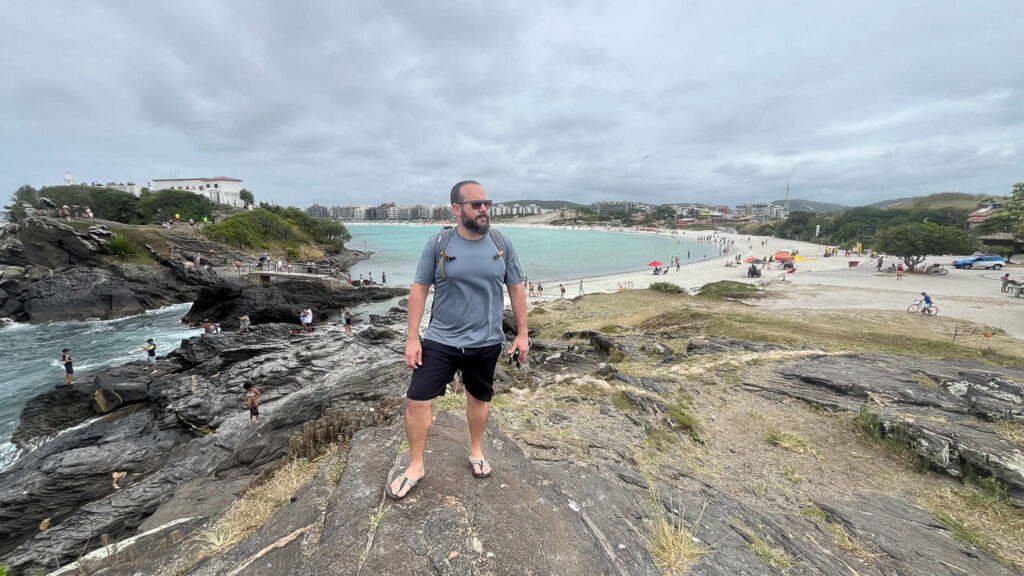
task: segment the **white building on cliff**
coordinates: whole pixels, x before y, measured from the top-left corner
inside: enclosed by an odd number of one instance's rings
[[[218,177],[196,178],[154,179],[152,189],[155,190],[176,189],[191,191],[204,196],[215,202],[243,208],[244,203],[240,198],[240,192],[243,188],[241,179],[219,176]]]

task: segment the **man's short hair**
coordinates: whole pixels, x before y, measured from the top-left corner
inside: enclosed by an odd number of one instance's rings
[[[465,180],[457,183],[452,187],[451,192],[451,203],[456,204],[462,202],[463,200],[461,193],[461,188],[465,185],[471,184],[480,186],[479,182],[472,180]]]

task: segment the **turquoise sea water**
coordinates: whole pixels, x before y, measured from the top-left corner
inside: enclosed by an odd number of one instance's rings
[[[515,248],[525,273],[531,280],[542,282],[570,282],[583,278],[647,269],[647,264],[655,260],[668,264],[671,258],[679,256],[684,263],[718,256],[718,245],[696,242],[691,235],[649,235],[596,230],[523,228],[503,227],[499,224],[494,226],[508,237]],[[389,285],[409,285],[412,281],[417,261],[429,238],[440,230],[439,226],[389,225],[371,225],[349,224],[348,228],[353,238],[347,245],[354,249],[362,249],[365,240],[367,249],[374,252],[371,259],[352,267],[353,278],[372,272],[374,281],[380,281],[380,272],[386,272]]]

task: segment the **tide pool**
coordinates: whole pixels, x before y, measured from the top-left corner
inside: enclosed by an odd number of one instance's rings
[[[525,274],[534,282],[560,282],[571,283],[583,278],[646,270],[648,263],[655,260],[668,264],[672,258],[679,256],[683,263],[718,257],[719,245],[696,242],[694,235],[640,234],[598,230],[503,227],[499,224],[493,226],[509,238],[517,253]],[[440,226],[361,224],[348,223],[348,227],[353,239],[347,243],[348,248],[375,252],[371,258],[354,266],[350,272],[356,280],[361,273],[367,278],[372,271],[374,281],[379,282],[382,272],[386,272],[389,285],[411,285],[417,262],[429,238],[440,230]]]

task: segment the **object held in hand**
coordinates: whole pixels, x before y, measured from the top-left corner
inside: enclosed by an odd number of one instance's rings
[[[519,350],[515,349],[509,354],[508,363],[510,366],[514,362],[517,368],[521,368],[521,364],[519,358]]]

